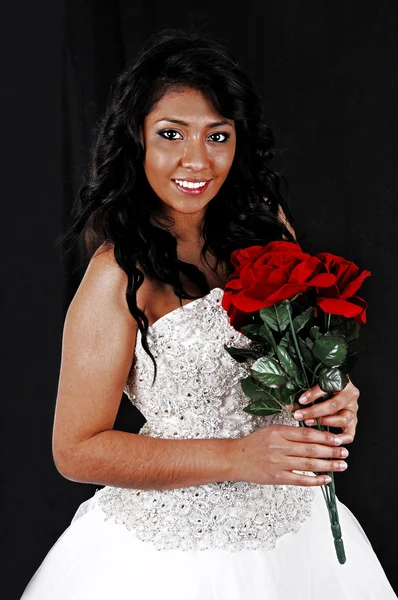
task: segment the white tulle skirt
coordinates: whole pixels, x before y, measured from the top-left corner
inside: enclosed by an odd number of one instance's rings
[[[316,494],[312,509],[312,516],[303,523],[298,533],[289,533],[281,537],[273,550],[246,550],[236,553],[217,549],[201,551],[168,550],[159,552],[149,544],[140,541],[122,525],[104,519],[104,514],[95,502],[95,496],[80,505],[71,523],[50,550],[24,591],[21,600],[132,600],[140,598],[147,600],[391,600],[397,598],[369,541],[358,521],[347,507],[339,501],[338,506],[347,559],[344,565],[338,564],[331,536],[326,506],[320,489],[315,487]]]

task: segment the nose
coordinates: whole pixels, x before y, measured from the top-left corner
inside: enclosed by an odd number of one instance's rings
[[[200,140],[190,140],[184,147],[183,154],[181,160],[181,167],[190,169],[193,171],[198,171],[202,172],[209,168],[210,164],[208,153],[208,151],[204,142]]]

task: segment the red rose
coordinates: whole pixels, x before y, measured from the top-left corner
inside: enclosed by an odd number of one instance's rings
[[[329,288],[335,283],[336,279],[334,275],[328,272],[324,264],[316,257],[302,251],[298,243],[280,241],[276,241],[263,246],[254,246],[232,252],[231,261],[236,268],[226,285],[222,301],[222,307],[229,313],[231,325],[240,327],[249,313],[257,311],[264,307],[273,305],[285,299],[290,299],[299,293],[304,292],[310,287]]]
[[[364,270],[360,275],[358,266],[342,257],[329,253],[325,252],[316,255],[319,260],[323,263],[329,273],[333,274],[336,278],[336,282],[329,287],[318,291],[317,304],[324,312],[332,314],[342,315],[348,318],[354,317],[357,322],[362,323],[366,323],[366,316],[367,302],[361,298],[354,295],[358,290],[362,284],[365,278],[372,274],[369,270]]]

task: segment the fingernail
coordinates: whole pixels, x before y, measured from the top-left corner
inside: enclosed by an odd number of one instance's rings
[[[331,482],[331,478],[330,476],[326,476],[324,480],[326,484]]]
[[[308,419],[310,420],[306,420],[305,423],[310,426],[315,424],[316,421],[313,419]]]
[[[300,420],[304,418],[304,414],[298,411],[296,411],[293,416],[296,420]]]
[[[301,397],[300,395],[299,402],[303,404],[307,402],[308,398],[306,395],[302,395]]]
[[[338,445],[342,444],[343,440],[341,438],[337,437],[335,437],[335,443]]]

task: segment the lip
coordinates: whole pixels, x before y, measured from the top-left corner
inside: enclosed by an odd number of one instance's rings
[[[204,178],[179,178],[181,177],[172,179],[174,181],[178,180],[181,181],[190,182],[194,183],[206,181],[206,182],[212,180],[207,180]]]
[[[183,188],[177,184],[176,180],[172,180],[175,186],[179,192],[186,195],[197,196],[203,194],[207,189],[211,181],[212,180],[208,180],[204,186],[200,188]],[[193,180],[181,179],[180,181],[189,181],[193,183],[197,182],[202,180]]]

